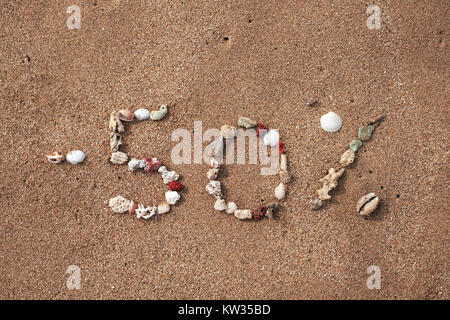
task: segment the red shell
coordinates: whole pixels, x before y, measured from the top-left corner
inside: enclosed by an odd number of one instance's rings
[[[174,191],[180,191],[183,187],[183,185],[179,182],[173,181],[168,184],[168,186],[169,190]]]
[[[280,141],[278,145],[279,149],[279,154],[283,154],[287,152],[286,151],[285,144],[284,143]]]
[[[152,157],[145,157],[144,160],[146,164],[146,166],[144,170],[147,172],[149,172],[157,170],[161,167],[162,164],[160,160],[151,158]]]
[[[257,209],[252,211],[252,215],[253,219],[258,220],[264,217],[267,211],[267,207],[262,206],[264,207],[260,207]]]
[[[262,124],[260,123],[258,123],[257,126],[257,130],[256,134],[259,138],[260,134],[260,131],[264,130],[268,130],[268,128]]]

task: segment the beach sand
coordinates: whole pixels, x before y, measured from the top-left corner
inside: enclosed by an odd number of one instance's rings
[[[68,1],[28,2],[4,1],[0,7],[0,100],[1,114],[0,209],[0,299],[443,299],[449,299],[448,256],[449,57],[448,52],[448,1],[376,1],[381,10],[381,29],[369,30],[366,25],[368,1],[149,1],[95,1],[77,1],[81,11],[81,30],[68,30],[66,26]],[[235,123],[239,115],[250,117],[279,130],[288,150],[290,169],[293,177],[278,220],[242,221],[213,209],[214,199],[205,192],[207,164],[176,165],[171,162],[172,132],[178,128],[193,130],[195,121],[201,121],[204,129]],[[122,108],[155,108],[171,101],[170,113],[161,121],[127,125],[124,150],[132,157],[156,156],[182,176],[182,200],[169,214],[143,222],[130,215],[114,214],[107,205],[108,199],[119,194],[148,205],[162,200],[166,188],[158,175],[131,174],[126,167],[109,164],[109,113]],[[229,165],[223,182],[229,198],[243,208],[269,203],[279,177],[259,175],[260,165]],[[359,152],[357,161],[348,169],[323,210],[311,211],[308,205],[328,168],[335,165],[360,127],[381,113],[387,117]],[[88,155],[82,166],[48,164],[45,155],[56,150],[66,152],[79,148]],[[382,201],[374,216],[365,220],[354,211],[359,197],[374,191]],[[320,116],[331,110],[343,117],[343,127],[338,133],[327,133],[319,127]],[[66,269],[73,264],[81,269],[81,290],[68,290]],[[367,289],[368,267],[375,264],[381,271],[381,290]],[[315,97],[321,105],[307,108],[305,100]]]

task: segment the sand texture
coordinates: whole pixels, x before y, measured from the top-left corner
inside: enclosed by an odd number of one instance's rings
[[[67,7],[75,3],[64,1],[0,1],[0,146],[0,299],[326,299],[449,299],[448,261],[449,151],[449,70],[448,39],[449,1],[375,1],[382,10],[381,30],[369,30],[366,25],[368,1],[102,1],[78,1],[82,22],[80,30],[67,30]],[[205,192],[207,164],[177,165],[171,164],[171,132],[179,127],[193,131],[195,121],[202,121],[204,129],[235,123],[239,115],[248,116],[279,130],[287,148],[293,180],[277,221],[244,222],[213,209],[214,199]],[[124,150],[134,157],[157,156],[182,175],[183,199],[169,214],[143,222],[132,215],[113,214],[107,205],[108,199],[119,194],[149,204],[161,200],[166,189],[158,175],[132,174],[124,167],[109,164],[108,119],[112,110],[156,107],[169,101],[173,104],[163,121],[128,125]],[[328,168],[335,165],[360,126],[381,113],[386,117],[332,192],[333,198],[321,211],[310,211],[309,202]],[[223,181],[228,197],[244,208],[268,202],[279,178],[259,175],[260,165],[229,165]],[[55,150],[67,151],[81,149],[88,155],[83,165],[49,164],[44,155]],[[382,201],[374,216],[366,220],[355,213],[357,199],[374,191]],[[320,130],[319,116],[331,110],[343,117],[343,128],[335,134]],[[65,269],[72,264],[81,268],[81,290],[67,289]],[[368,265],[381,267],[381,290],[369,290],[366,285]],[[310,108],[304,102],[313,97],[321,104]]]

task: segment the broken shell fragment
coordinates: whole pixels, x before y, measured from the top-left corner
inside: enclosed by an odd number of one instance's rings
[[[130,208],[132,208],[132,201],[128,200],[123,197],[119,195],[109,200],[109,207],[111,207],[112,211],[116,213],[124,213],[128,211],[129,211]]]
[[[214,209],[218,211],[224,211],[228,208],[227,207],[226,203],[224,199],[217,199],[214,205]]]
[[[221,185],[219,181],[215,180],[211,180],[206,187],[206,191],[217,199],[221,199],[222,197]]]
[[[132,201],[131,202],[129,210],[129,213],[134,214],[137,208],[138,208],[138,204]]]
[[[146,120],[150,118],[150,114],[149,110],[142,108],[140,108],[134,112],[134,117],[139,121],[141,121]]]
[[[176,203],[180,198],[180,194],[176,191],[167,191],[165,194],[165,196],[166,200],[169,205],[175,205]]]
[[[237,125],[240,127],[246,128],[247,129],[255,127],[257,124],[257,122],[247,117],[240,117],[238,120]]]
[[[342,120],[340,116],[334,112],[329,111],[327,114],[322,115],[320,119],[320,124],[323,130],[327,131],[328,132],[335,132],[339,131],[342,126]]]
[[[350,144],[349,143],[349,148],[356,152],[362,145],[362,142],[359,140],[352,140]]]
[[[220,132],[221,136],[225,139],[231,139],[235,137],[237,132],[237,128],[233,126],[229,125],[223,125],[220,130]]]
[[[121,135],[115,132],[112,132],[110,136],[110,146],[112,151],[114,152],[118,151],[121,145],[123,144],[122,141]]]
[[[129,122],[134,120],[134,114],[131,110],[127,109],[121,109],[117,114],[117,118],[122,121]]]
[[[364,216],[368,216],[369,215],[376,210],[377,207],[379,202],[379,198],[374,194],[376,193],[369,193],[358,200],[357,205],[357,213]]]
[[[319,199],[313,199],[312,201],[311,199],[310,208],[312,210],[316,210],[320,209],[323,205],[323,201]]]
[[[347,149],[342,155],[339,162],[343,167],[346,167],[350,165],[354,161],[355,157],[355,151],[351,149]]]
[[[359,128],[358,131],[358,138],[362,141],[366,141],[370,140],[373,130],[374,132],[375,127],[372,125],[367,125],[369,126],[364,126]]]
[[[112,112],[110,116],[109,127],[110,130],[117,133],[122,133],[125,131],[123,123],[122,123],[118,117],[118,113],[116,112]]]
[[[245,210],[237,210],[234,212],[234,216],[239,219],[243,220],[248,219],[252,219],[252,211],[247,209]]]
[[[46,156],[49,162],[56,164],[61,162],[64,161],[64,155],[60,152],[54,152]]]
[[[323,185],[321,189],[317,190],[319,200],[327,200],[331,198],[331,197],[328,193],[335,188],[338,184],[337,180],[341,177],[345,170],[345,168],[341,168],[337,173],[334,168],[330,168],[327,175],[319,180],[319,182],[323,183]]]
[[[80,150],[75,150],[70,152],[69,152],[66,157],[67,161],[72,164],[74,165],[82,163],[85,159],[86,156],[84,152]]]
[[[118,151],[113,153],[112,154],[110,160],[113,164],[117,164],[120,165],[125,163],[128,161],[128,157],[126,153]]]
[[[272,147],[274,147],[278,145],[280,139],[278,130],[272,129],[271,129],[264,135],[263,139],[264,145]]]
[[[227,206],[226,213],[231,214],[233,214],[238,208],[236,203],[234,202],[228,202]]]
[[[167,113],[168,109],[167,105],[161,105],[159,110],[157,111],[152,111],[150,112],[150,116],[151,120],[156,121],[161,120]]]
[[[157,207],[157,214],[162,214],[166,213],[170,211],[170,205],[166,202],[164,202],[160,204]]]
[[[275,189],[274,193],[276,198],[276,199],[280,200],[284,198],[285,196],[286,191],[286,187],[284,183],[282,181]]]

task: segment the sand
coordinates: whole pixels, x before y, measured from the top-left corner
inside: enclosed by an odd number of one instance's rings
[[[382,9],[382,29],[370,31],[366,25],[368,1],[185,1],[96,1],[79,1],[82,18],[81,30],[68,30],[66,26],[68,0],[43,3],[2,1],[0,21],[0,98],[1,114],[0,209],[0,299],[434,299],[449,299],[448,257],[448,122],[448,1],[376,1]],[[214,199],[205,192],[207,165],[175,165],[170,162],[171,132],[179,127],[193,130],[193,121],[202,121],[203,128],[218,128],[224,124],[235,124],[239,115],[248,116],[279,130],[287,148],[294,179],[277,221],[244,222],[213,210]],[[133,109],[156,106],[174,102],[165,120],[128,126],[125,151],[136,157],[157,156],[182,175],[183,199],[168,215],[147,221],[112,213],[105,202],[118,194],[150,204],[162,199],[165,188],[157,175],[131,174],[125,168],[109,164],[108,125],[109,112],[125,107]],[[358,127],[380,113],[387,118],[359,152],[357,161],[345,174],[327,206],[319,211],[311,211],[308,204],[327,169],[335,164],[350,141],[356,137]],[[260,177],[258,165],[232,165],[224,181],[228,197],[244,208],[268,202],[278,177]],[[88,157],[82,165],[51,165],[44,155],[55,150],[65,151],[83,149]],[[354,212],[357,200],[367,192],[375,192],[383,202],[373,218],[364,219]],[[332,109],[343,118],[343,128],[335,134],[320,130],[319,117]],[[65,269],[72,264],[81,268],[81,290],[67,289]],[[369,265],[381,267],[381,290],[369,290],[366,285]],[[321,105],[311,108],[304,104],[308,98],[317,98]]]

